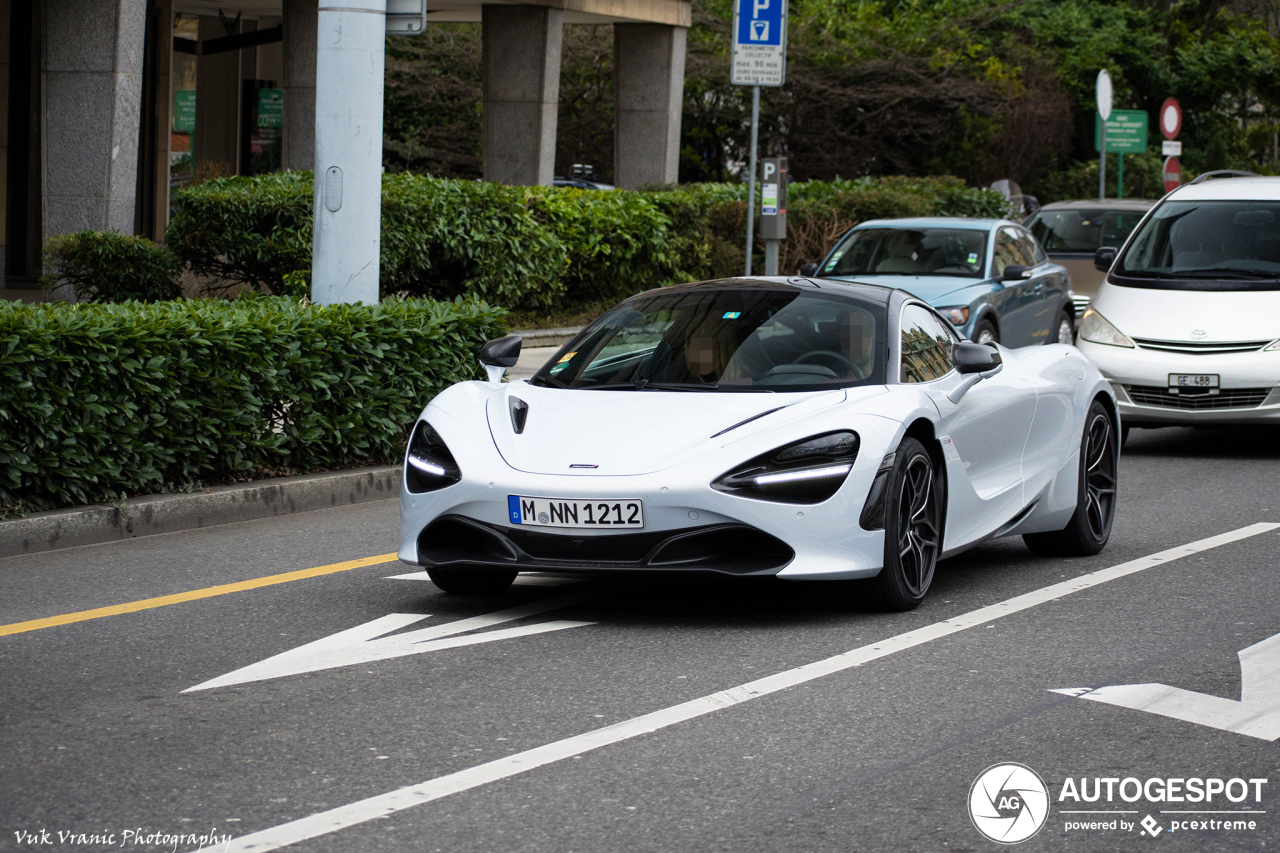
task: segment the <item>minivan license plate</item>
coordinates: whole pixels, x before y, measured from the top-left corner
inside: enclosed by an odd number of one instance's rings
[[[553,498],[509,495],[509,519],[512,524],[566,528],[599,529],[639,529],[644,527],[642,500],[593,500],[589,501]]]
[[[1170,388],[1219,388],[1219,374],[1168,374],[1168,384]]]

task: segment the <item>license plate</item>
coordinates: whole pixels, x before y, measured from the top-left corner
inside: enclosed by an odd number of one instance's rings
[[[595,500],[589,501],[527,496],[509,495],[509,520],[514,524],[549,527],[595,529],[638,529],[644,527],[642,500]]]
[[[1168,384],[1170,388],[1219,388],[1219,374],[1168,374]]]

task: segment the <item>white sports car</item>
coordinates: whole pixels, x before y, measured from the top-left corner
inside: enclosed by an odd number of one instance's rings
[[[752,278],[669,286],[627,299],[586,328],[528,381],[501,382],[520,351],[518,336],[492,341],[480,351],[490,380],[461,382],[443,391],[424,409],[410,437],[402,482],[402,562],[426,567],[431,579],[446,592],[497,593],[521,572],[702,571],[802,580],[876,579],[865,587],[890,609],[914,608],[929,590],[937,561],[992,537],[1020,534],[1037,553],[1093,554],[1105,547],[1114,517],[1119,454],[1117,407],[1111,387],[1075,348],[1057,344],[1016,349],[966,342],[927,304],[900,289],[802,278]]]

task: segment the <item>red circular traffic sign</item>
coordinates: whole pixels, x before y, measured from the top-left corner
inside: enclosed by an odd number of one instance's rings
[[[1181,128],[1182,118],[1180,106],[1177,100],[1171,97],[1165,100],[1161,106],[1159,114],[1159,127],[1164,137],[1171,140],[1176,138]]]
[[[1168,157],[1164,162],[1162,170],[1164,187],[1166,192],[1170,192],[1178,188],[1181,184],[1181,170],[1179,160],[1175,157]]]

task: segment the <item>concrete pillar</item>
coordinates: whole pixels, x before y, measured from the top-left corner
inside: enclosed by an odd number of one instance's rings
[[[661,24],[614,24],[615,44],[615,185],[628,190],[649,183],[674,183],[678,181],[678,170],[687,28]]]
[[[234,175],[238,173],[240,139],[241,55],[243,51],[231,50],[197,58],[195,131],[192,136],[193,159],[196,167],[212,170],[217,174]],[[197,35],[201,42],[236,34],[238,27],[231,34],[217,16],[200,16]]]
[[[484,179],[500,183],[526,186],[551,184],[554,173],[559,80],[563,26],[563,10],[544,7],[488,4],[482,6],[482,33],[484,108],[483,161]]]
[[[87,229],[132,232],[134,227],[145,27],[146,0],[46,0],[44,7],[44,128],[41,134],[44,198],[43,237]]]
[[[280,87],[284,90],[283,167],[290,170],[312,170],[315,165],[315,110],[319,3],[315,0],[283,0],[282,41],[283,69]]]
[[[169,162],[170,158],[173,99],[171,73],[174,11],[173,0],[159,0],[155,4],[159,10],[159,23],[155,55],[156,64],[155,121],[150,131],[155,133],[154,178],[151,185],[154,196],[154,241],[163,242],[168,219],[169,205]]]

